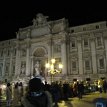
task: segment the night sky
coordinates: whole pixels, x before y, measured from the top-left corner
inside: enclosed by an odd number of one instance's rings
[[[9,0],[2,0],[4,1],[0,3],[0,41],[5,40],[16,38],[16,36],[15,31],[16,33],[19,29],[20,28],[26,27],[30,25],[32,25],[32,21],[34,17],[35,17],[37,13],[42,13],[46,16],[49,16],[48,20],[55,20],[60,19],[66,17],[64,18],[68,19],[70,25],[68,26],[76,26],[91,23],[101,21],[107,21],[107,7],[106,3],[102,0],[101,2],[97,0],[96,2],[93,0],[88,2],[88,0],[83,1],[81,0],[60,0],[22,0],[13,0],[15,1]]]

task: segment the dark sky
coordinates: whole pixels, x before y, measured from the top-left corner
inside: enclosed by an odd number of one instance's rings
[[[58,0],[20,0],[13,0],[15,1],[9,0],[2,0],[4,1],[0,3],[0,41],[9,39],[16,38],[16,36],[15,32],[16,32],[21,28],[31,25],[32,25],[32,20],[36,15],[38,13],[42,13],[47,16],[49,16],[48,20],[55,20],[66,17],[65,18],[69,20],[70,26],[76,26],[84,24],[96,22],[101,21],[106,21],[107,19],[107,8],[106,3],[102,0],[100,3],[100,0],[95,0],[97,1],[91,0],[93,1],[83,0],[85,1],[79,0]]]

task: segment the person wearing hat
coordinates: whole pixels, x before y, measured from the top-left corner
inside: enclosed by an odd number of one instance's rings
[[[12,96],[11,84],[9,83],[7,83],[6,92],[6,97],[7,107],[10,107],[11,106]]]
[[[29,82],[28,90],[27,94],[23,97],[22,96],[21,103],[22,107],[52,107],[53,103],[52,102],[52,96],[48,91],[44,91],[44,85],[41,80],[41,79],[36,77],[36,78],[31,79]]]

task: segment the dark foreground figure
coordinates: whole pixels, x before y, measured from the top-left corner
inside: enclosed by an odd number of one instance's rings
[[[28,91],[24,97],[22,98],[21,103],[21,107],[52,107],[52,98],[51,94],[47,91],[44,91],[44,86],[42,82],[41,83],[41,79],[37,78],[34,78],[30,80],[29,83]]]

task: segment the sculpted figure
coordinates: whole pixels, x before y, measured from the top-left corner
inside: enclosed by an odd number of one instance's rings
[[[40,76],[41,72],[41,69],[39,61],[37,61],[34,67],[35,73],[34,75],[36,76]]]
[[[25,74],[25,65],[23,63],[21,69],[21,74]]]
[[[48,16],[44,16],[44,15],[40,13],[36,15],[36,20],[34,17],[33,22],[34,27],[35,26],[37,26],[41,25],[46,24]]]

